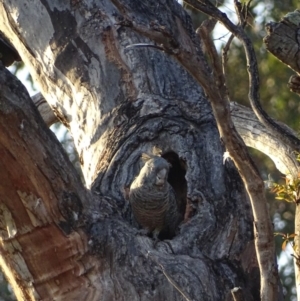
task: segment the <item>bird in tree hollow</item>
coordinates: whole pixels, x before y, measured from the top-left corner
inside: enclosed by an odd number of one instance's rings
[[[138,175],[132,183],[130,187],[129,198],[134,216],[139,225],[149,232],[152,232],[154,238],[157,239],[159,234],[164,238],[169,238],[173,237],[180,220],[178,211],[178,207],[174,191],[171,185],[167,181],[170,165],[164,158],[157,156],[151,156],[143,153],[142,158],[145,163]]]

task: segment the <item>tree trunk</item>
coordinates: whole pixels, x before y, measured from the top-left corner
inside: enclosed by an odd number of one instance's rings
[[[0,134],[1,194],[1,253],[5,254],[0,263],[20,300],[232,300],[230,289],[241,286],[244,300],[259,300],[259,272],[254,249],[251,208],[238,173],[230,160],[223,161],[224,150],[209,103],[194,79],[169,55],[157,49],[147,47],[126,49],[130,45],[137,43],[152,43],[144,32],[136,32],[132,26],[135,21],[156,33],[167,29],[174,33],[185,30],[192,39],[197,39],[193,31],[190,18],[176,1],[72,1],[65,3],[58,1],[30,1],[12,0],[0,4],[1,29],[18,51],[44,96],[58,117],[69,129],[73,137],[88,189],[84,188],[61,148],[38,114],[29,97],[7,71],[1,70]],[[126,197],[128,188],[141,167],[140,156],[143,152],[152,153],[158,150],[172,165],[169,180],[181,202],[180,209],[184,219],[175,237],[157,243],[137,229]]]

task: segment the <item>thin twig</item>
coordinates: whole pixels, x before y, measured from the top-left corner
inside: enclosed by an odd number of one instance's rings
[[[210,20],[205,20],[210,22],[209,26],[207,26],[207,22],[203,22],[196,32],[199,34],[204,44],[211,61],[215,78],[215,81],[219,90],[220,90],[222,95],[224,95],[228,96],[228,91],[226,87],[225,77],[224,76],[222,68],[222,64],[218,53],[214,43],[213,43],[211,38],[210,35],[211,30],[213,29],[211,24],[216,24],[216,21],[213,19],[208,19]]]
[[[249,0],[247,4],[243,4],[242,8],[239,1],[234,0],[235,5],[235,9],[239,19],[239,24],[243,29],[247,25],[247,21],[249,14],[249,7],[252,1],[253,0]],[[230,46],[235,36],[234,34],[231,34],[226,44],[222,50],[222,65],[223,73],[226,81],[227,75],[227,68],[226,68],[228,60],[228,52],[230,48]],[[229,96],[229,91],[228,94]]]
[[[212,85],[214,84],[206,71],[201,64],[197,67],[203,71],[193,75],[203,87],[211,101],[213,110],[221,136],[226,148],[238,169],[243,180],[251,201],[254,218],[254,229],[256,253],[259,265],[261,276],[261,300],[266,301],[277,300],[278,292],[278,274],[273,261],[275,249],[274,242],[272,236],[272,227],[268,212],[266,199],[263,186],[263,182],[258,172],[232,124],[232,121],[224,97],[220,91],[214,91]],[[264,112],[260,104],[259,91],[259,81],[257,63],[255,54],[252,43],[246,35],[241,27],[235,25],[218,9],[209,1],[198,0],[186,0],[189,4],[221,22],[227,29],[240,39],[245,49],[248,65],[249,83],[249,96],[250,102],[254,111],[260,120],[264,120],[267,125],[269,116]],[[186,68],[191,72],[193,72],[193,68]],[[206,78],[200,78],[204,72]],[[188,65],[183,62],[184,67]]]
[[[254,112],[260,121],[268,128],[272,131],[275,136],[286,144],[290,145],[291,149],[300,152],[300,140],[295,136],[290,133],[284,128],[280,126],[270,118],[266,112],[263,109],[261,105],[259,92],[260,90],[260,85],[258,67],[256,56],[252,43],[249,37],[244,32],[243,28],[232,23],[226,15],[213,5],[210,1],[202,0],[186,0],[187,3],[196,9],[197,9],[216,19],[220,22],[231,32],[240,40],[244,47],[246,56],[248,69],[249,79],[249,98],[251,106]]]

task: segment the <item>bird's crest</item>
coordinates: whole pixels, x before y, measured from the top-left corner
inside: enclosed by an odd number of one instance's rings
[[[154,157],[145,153],[142,153],[141,158],[144,163],[145,163],[152,158]]]
[[[153,155],[157,156],[161,156],[162,154],[162,149],[160,148],[156,145],[154,145],[152,149],[152,151]]]
[[[154,147],[153,145],[152,152],[154,154],[148,155],[150,154],[143,153],[141,154],[141,158],[144,163],[148,162],[147,161],[156,157],[161,157],[162,153],[162,151],[159,147],[155,145]]]

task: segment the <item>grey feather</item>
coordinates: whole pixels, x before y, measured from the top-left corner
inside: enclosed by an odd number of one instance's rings
[[[152,233],[156,238],[161,232],[166,233],[170,236],[173,236],[179,220],[178,208],[174,191],[171,185],[167,181],[170,164],[163,158],[156,156],[143,155],[143,160],[146,161],[139,174],[132,183],[130,187],[129,198],[135,218],[141,227]]]

